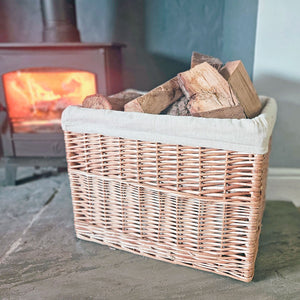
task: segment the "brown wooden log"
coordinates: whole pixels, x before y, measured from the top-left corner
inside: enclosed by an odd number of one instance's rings
[[[124,105],[129,102],[138,97],[145,94],[141,92],[136,90],[128,89],[116,94],[112,95],[106,97],[101,94],[96,94],[87,96],[84,100],[82,104],[82,106],[87,108],[102,109],[112,110],[123,111],[124,109]]]
[[[223,63],[220,59],[210,56],[206,55],[196,52],[192,52],[191,63],[191,68],[195,67],[195,66],[204,62],[206,62],[208,63],[219,71],[221,68],[223,64]]]
[[[188,104],[188,99],[184,96],[183,96],[168,107],[164,112],[164,114],[178,116],[189,116],[190,114],[190,113],[187,106]]]
[[[260,113],[262,106],[258,96],[250,78],[241,60],[227,62],[220,72],[226,80],[227,80],[238,100],[242,106],[247,117],[252,118],[256,116]]]
[[[230,119],[239,118],[237,119],[244,118],[245,118],[245,113],[244,115],[243,107],[240,105],[235,105],[237,106],[230,107],[226,107],[214,110],[203,112],[198,113],[197,110],[198,109],[192,108],[197,112],[193,113],[193,116],[198,117],[211,118]]]
[[[85,98],[82,104],[82,106],[86,108],[100,109],[104,109],[111,110],[113,109],[118,110],[122,110],[119,108],[121,108],[120,106],[114,107],[107,98],[101,94],[92,94],[94,95],[90,95]]]
[[[124,110],[124,106],[129,102],[145,94],[145,92],[143,92],[133,89],[127,89],[125,90],[113,95],[111,95],[107,97],[110,103],[122,105],[122,110]]]
[[[176,77],[155,88],[149,92],[144,95],[137,98],[129,102],[125,105],[124,110],[130,112],[141,112],[153,114],[158,114],[166,108],[171,104],[183,96],[183,94],[179,85]]]
[[[226,118],[245,118],[245,115],[241,109],[235,107],[240,105],[236,97],[231,91],[228,83],[217,70],[205,62],[185,72],[178,74],[178,81],[182,90],[189,101],[188,108],[192,116],[196,116]],[[231,108],[234,107],[236,108],[229,113],[230,110],[224,108]]]

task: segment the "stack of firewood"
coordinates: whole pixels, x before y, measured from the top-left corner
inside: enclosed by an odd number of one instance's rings
[[[127,90],[111,96],[105,97],[99,94],[88,96],[83,103],[83,107],[117,110],[131,112],[138,112],[154,114],[163,114],[200,117],[215,118],[252,118],[258,115],[261,109],[261,103],[249,76],[243,64],[240,60],[228,62],[224,65],[220,59],[194,52],[191,59],[191,68],[187,71],[180,73],[175,77],[150,91],[145,94],[135,90]]]

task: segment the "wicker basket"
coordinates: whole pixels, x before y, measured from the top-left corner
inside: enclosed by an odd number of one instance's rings
[[[265,191],[269,154],[255,154],[203,147],[193,147],[141,141],[92,133],[77,133],[65,131],[65,139],[73,205],[76,234],[78,238],[91,241],[176,264],[187,266],[216,273],[247,282],[252,280],[264,207]]]

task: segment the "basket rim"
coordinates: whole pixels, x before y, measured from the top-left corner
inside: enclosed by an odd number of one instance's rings
[[[253,119],[221,119],[184,116],[156,115],[141,113],[91,109],[78,106],[70,106],[65,109],[62,115],[62,127],[64,131],[78,133],[95,134],[101,134],[107,136],[118,137],[136,140],[188,146],[205,147],[257,154],[264,154],[268,152],[268,148],[269,140],[275,124],[277,112],[277,105],[274,99],[262,96],[260,98],[264,104],[261,114]]]

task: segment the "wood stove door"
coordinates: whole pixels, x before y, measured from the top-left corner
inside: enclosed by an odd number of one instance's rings
[[[4,150],[9,152],[9,156],[42,156],[51,157],[64,156],[65,153],[60,120],[62,111],[69,105],[80,105],[85,97],[88,95],[96,93],[96,78],[94,73],[76,70],[55,68],[30,68],[7,73],[3,75],[3,85],[5,93],[6,109],[9,131],[7,127],[3,132],[6,138],[4,146],[9,145],[9,135],[10,135],[13,152],[9,149]]]

